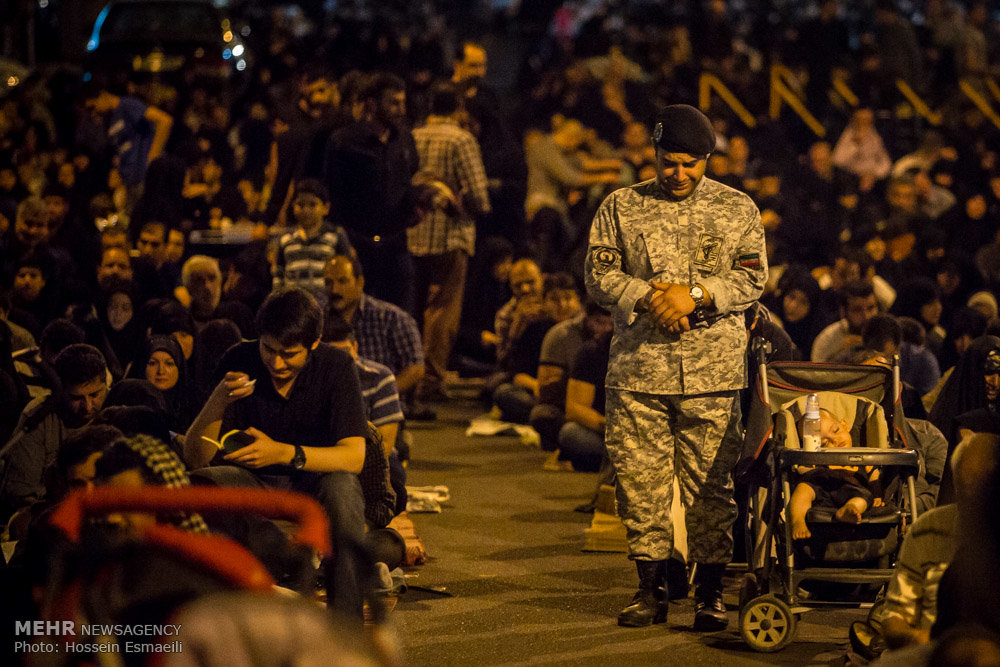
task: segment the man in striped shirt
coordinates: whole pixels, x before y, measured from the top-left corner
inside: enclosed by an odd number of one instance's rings
[[[324,268],[328,260],[337,255],[355,256],[355,252],[343,228],[332,225],[325,220],[330,210],[330,198],[325,186],[316,179],[306,179],[296,184],[292,205],[296,228],[280,237],[273,275],[273,289],[289,285],[296,285],[310,292],[324,309],[327,302],[327,295],[324,285]]]
[[[396,495],[396,515],[406,508],[405,472],[399,453],[395,447],[402,430],[404,418],[395,376],[387,366],[370,359],[359,356],[359,345],[353,327],[341,317],[332,312],[328,313],[324,328],[324,340],[332,345],[350,353],[354,359],[359,378],[363,400],[368,412],[368,420],[375,425],[381,435],[385,455],[388,461],[390,482]]]

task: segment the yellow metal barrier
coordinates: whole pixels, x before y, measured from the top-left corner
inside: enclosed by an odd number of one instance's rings
[[[787,67],[780,65],[773,65],[771,71],[771,89],[769,111],[770,117],[775,120],[779,118],[782,105],[782,102],[787,103],[816,135],[823,139],[826,135],[826,130],[820,122],[807,110],[802,101],[792,90],[786,82],[791,80],[793,76],[792,72]]]
[[[942,124],[943,119],[940,113],[933,111],[914,90],[910,87],[908,83],[901,79],[897,79],[896,84],[897,88],[911,104],[918,113],[934,126],[938,126]]]
[[[986,80],[988,88],[995,99],[1000,103],[1000,87],[993,78],[987,78]]]
[[[855,108],[859,107],[860,101],[856,94],[851,90],[846,81],[846,73],[843,72],[835,74],[832,78],[832,85],[833,89],[850,107]]]
[[[962,79],[959,83],[960,88],[963,92],[997,128],[1000,128],[1000,117],[990,104],[988,100],[981,95],[971,84],[968,80]]]
[[[699,81],[699,108],[705,112],[709,111],[711,95],[713,90],[741,120],[747,127],[753,128],[757,125],[754,117],[749,111],[717,76],[706,72],[701,75]]]
[[[776,64],[771,67],[771,85],[769,105],[769,114],[772,119],[779,119],[783,104],[787,104],[819,138],[825,138],[827,131],[805,106],[800,96],[793,90],[794,74],[787,66]],[[699,106],[702,111],[708,112],[713,92],[718,95],[749,129],[757,126],[753,115],[736,97],[728,87],[714,74],[703,72],[699,80]],[[924,100],[902,79],[896,79],[896,86],[915,112],[936,127],[943,123],[943,114],[930,108]],[[987,98],[976,90],[969,81],[963,79],[959,83],[961,91],[974,103],[995,126],[1000,128],[1000,116]],[[832,92],[838,95],[851,107],[857,107],[861,101],[848,85],[843,75],[832,76]],[[987,78],[986,85],[992,96],[1000,103],[1000,87],[993,79]]]

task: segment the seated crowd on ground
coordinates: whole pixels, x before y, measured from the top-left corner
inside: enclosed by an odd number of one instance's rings
[[[69,487],[108,483],[142,464],[153,438],[167,446],[180,479],[194,483],[295,488],[316,496],[333,520],[336,540],[358,541],[406,508],[404,465],[411,453],[406,421],[431,419],[453,384],[477,377],[485,410],[495,405],[499,418],[534,426],[555,470],[600,472],[601,483],[615,483],[604,447],[604,383],[612,329],[611,316],[582,296],[583,256],[592,215],[605,194],[654,175],[648,120],[663,103],[697,103],[698,75],[713,74],[749,105],[760,104],[764,66],[783,63],[799,78],[801,97],[828,133],[820,138],[787,108],[778,120],[758,115],[750,128],[715,97],[710,110],[719,139],[706,176],[752,195],[766,228],[770,279],[754,322],[786,340],[784,357],[819,362],[878,362],[898,354],[909,428],[944,436],[923,452],[924,485],[941,486],[937,504],[963,500],[963,483],[945,462],[963,438],[1000,431],[1000,130],[971,98],[957,93],[959,78],[978,89],[997,74],[998,24],[974,1],[963,13],[949,1],[929,2],[917,28],[888,1],[872,11],[825,0],[816,15],[791,2],[786,15],[761,20],[716,0],[645,12],[606,2],[589,15],[571,2],[545,17],[523,3],[514,16],[496,16],[489,41],[463,41],[453,17],[434,14],[432,2],[381,17],[370,43],[356,29],[363,16],[331,15],[313,32],[293,34],[275,13],[252,33],[268,35],[237,97],[198,80],[181,89],[148,78],[80,83],[41,78],[0,101],[0,444],[0,511],[10,539],[24,539]],[[938,570],[895,580],[889,596],[896,620],[887,627],[894,645],[923,639],[935,615],[912,601]],[[503,99],[488,82],[486,54],[510,36],[523,65],[507,86],[522,93]],[[344,548],[335,567],[342,613],[360,615],[359,568]],[[899,79],[943,110],[940,124],[903,111]],[[208,441],[233,428],[249,430],[255,442],[222,457]],[[240,535],[240,528],[186,517],[182,527]],[[832,72],[856,92],[858,101],[829,93]],[[858,517],[870,503],[849,494],[840,504]],[[935,559],[946,561],[955,550],[934,544]],[[959,521],[937,512],[929,521]]]

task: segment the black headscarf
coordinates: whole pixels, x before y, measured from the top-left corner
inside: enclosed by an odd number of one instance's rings
[[[172,336],[162,335],[152,335],[146,341],[129,370],[128,377],[146,379],[146,366],[155,351],[165,351],[172,357],[178,369],[178,381],[171,389],[162,392],[167,403],[168,413],[168,424],[171,430],[180,433],[185,433],[196,415],[197,406],[195,399],[195,392],[186,361],[180,346]]]
[[[127,368],[134,359],[138,348],[142,341],[142,337],[140,333],[138,317],[142,305],[136,285],[131,281],[115,277],[107,281],[102,288],[100,303],[98,305],[98,316],[100,320],[109,344],[116,355],[123,369]],[[133,314],[131,320],[120,330],[113,329],[108,318],[108,307],[112,296],[120,293],[125,295],[131,300]]]
[[[949,454],[957,443],[956,418],[960,415],[975,409],[988,407],[984,371],[986,359],[991,351],[1000,349],[1000,337],[985,335],[974,340],[959,360],[954,369],[942,388],[928,418],[947,437],[949,444]]]
[[[775,304],[776,310],[781,316],[781,325],[804,358],[809,356],[814,339],[826,324],[823,320],[819,307],[821,289],[818,283],[805,267],[799,266],[791,266],[780,278],[777,286],[779,294]],[[809,303],[809,312],[801,319],[794,322],[784,317],[783,298],[793,290],[799,290],[804,294]]]
[[[957,365],[960,361],[955,345],[955,341],[965,335],[975,338],[982,336],[986,330],[987,320],[980,312],[968,307],[961,307],[954,311],[950,324],[946,326],[947,332],[938,355],[939,368],[943,371]]]

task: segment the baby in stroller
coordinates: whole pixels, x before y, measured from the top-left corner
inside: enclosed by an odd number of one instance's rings
[[[921,467],[918,452],[906,446],[912,434],[898,403],[899,389],[896,367],[788,362],[761,363],[760,379],[752,396],[742,465],[736,470],[748,484],[748,553],[752,554],[751,570],[745,574],[740,591],[740,630],[743,638],[755,651],[777,652],[793,638],[799,614],[808,609],[874,602],[874,587],[889,581],[901,532],[918,514],[915,481]],[[802,421],[815,392],[820,413],[818,452],[806,447]],[[854,589],[844,600],[842,583]]]
[[[796,466],[795,470],[799,477],[790,500],[790,508],[793,538],[797,540],[812,537],[806,522],[806,515],[815,502],[816,506],[836,508],[835,519],[847,523],[860,523],[864,513],[873,503],[878,504],[879,500],[876,496],[880,472],[875,466],[867,466],[862,469],[856,466]],[[849,425],[846,420],[839,417],[826,408],[820,408],[821,448],[847,448],[853,446]]]

